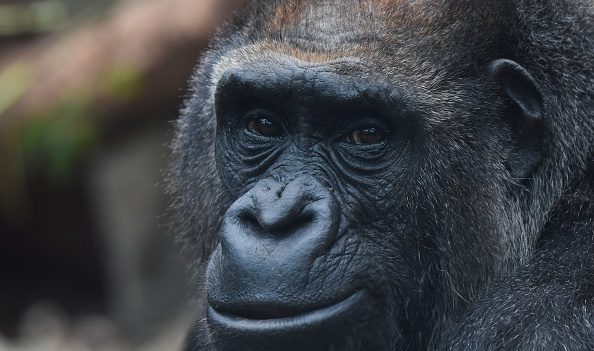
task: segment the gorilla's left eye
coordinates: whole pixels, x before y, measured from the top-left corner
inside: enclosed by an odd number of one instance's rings
[[[377,144],[382,142],[386,139],[387,133],[381,129],[377,127],[373,126],[369,126],[355,130],[347,137],[347,141],[353,144],[360,145],[373,144]]]
[[[283,135],[283,129],[280,123],[271,118],[263,116],[257,116],[250,119],[247,124],[247,130],[254,134],[267,137],[278,137]]]

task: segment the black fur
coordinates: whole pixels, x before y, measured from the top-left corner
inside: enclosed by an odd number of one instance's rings
[[[594,346],[594,190],[594,161],[584,178],[568,189],[556,206],[544,228],[533,256],[526,265],[492,283],[477,301],[470,306],[460,324],[456,325],[450,339],[438,349],[444,350],[591,350]]]
[[[348,221],[360,231],[352,236],[359,244],[358,259],[349,261],[366,271],[365,285],[374,291],[374,301],[368,305],[368,319],[359,323],[333,347],[348,350],[547,350],[551,349],[594,350],[594,165],[594,5],[591,0],[332,0],[267,0],[253,1],[223,28],[192,79],[192,88],[176,128],[169,188],[175,200],[171,208],[176,233],[189,260],[195,267],[198,296],[204,296],[204,273],[212,252],[216,250],[221,219],[229,206],[261,179],[272,176],[287,182],[287,174],[272,168],[248,179],[243,168],[225,169],[226,157],[235,152],[232,144],[223,144],[215,113],[216,89],[226,71],[240,67],[277,71],[294,61],[327,76],[350,77],[380,85],[398,96],[403,137],[407,142],[396,160],[400,174],[385,178],[384,192],[378,191],[365,202],[350,194],[364,191],[365,178],[344,184],[329,176],[323,179],[336,190]],[[190,335],[188,350],[215,350],[205,318],[205,305]],[[282,166],[287,170],[302,164],[301,156],[295,156]],[[501,58],[518,65],[494,65]],[[258,349],[256,345],[245,345],[245,350]]]

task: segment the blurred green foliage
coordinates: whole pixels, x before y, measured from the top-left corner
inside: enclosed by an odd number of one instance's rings
[[[91,94],[81,91],[68,93],[63,102],[44,111],[40,115],[25,122],[21,130],[22,136],[22,148],[26,168],[41,168],[51,181],[55,183],[63,183],[68,182],[82,157],[98,141],[98,128]]]
[[[105,76],[103,83],[103,90],[113,98],[119,101],[131,100],[139,96],[144,90],[146,82],[145,83],[145,78],[138,68],[130,65],[119,64],[111,67],[109,71]]]
[[[65,22],[68,16],[67,6],[62,2],[55,0],[46,0],[44,1],[39,1],[28,4],[0,4],[0,35],[10,35],[26,33],[33,33],[53,30],[57,28]]]
[[[105,73],[99,76],[98,81],[64,91],[59,99],[50,105],[27,115],[10,115],[10,108],[36,83],[31,68],[21,61],[0,73],[0,210],[15,212],[25,212],[23,200],[26,186],[23,182],[33,171],[37,177],[41,176],[56,187],[66,186],[81,168],[88,155],[101,140],[102,121],[108,117],[109,109],[103,106],[107,103],[125,104],[142,96],[146,86],[146,81],[142,72],[134,66],[119,64],[108,66]]]
[[[0,116],[18,101],[34,83],[34,75],[31,68],[24,63],[19,62],[12,65],[3,71],[0,71]]]

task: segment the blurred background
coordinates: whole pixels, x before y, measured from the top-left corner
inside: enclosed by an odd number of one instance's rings
[[[161,177],[167,162],[167,144],[194,65],[206,46],[214,27],[238,5],[237,0],[0,0],[0,351],[35,350],[178,350],[192,318],[193,304],[189,300],[188,274],[180,262],[163,214],[166,202]]]

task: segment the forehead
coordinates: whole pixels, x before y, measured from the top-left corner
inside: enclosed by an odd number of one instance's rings
[[[430,2],[425,0],[281,0],[274,3],[273,10],[267,23],[267,29],[273,31],[280,31],[298,27],[305,34],[322,36],[356,32],[373,32],[380,33],[390,28],[407,26],[412,23],[417,26],[430,23],[435,18],[427,14],[434,13],[439,13],[439,1]]]
[[[311,62],[321,62],[338,57],[359,57],[376,70],[391,76],[399,74],[414,73],[421,78],[425,76],[440,77],[445,73],[461,75],[487,62],[491,54],[491,43],[502,43],[506,45],[494,44],[500,54],[513,49],[505,28],[512,28],[505,0],[486,0],[482,1],[468,0],[254,0],[252,11],[245,11],[244,24],[237,33],[245,45],[259,44],[277,48],[278,52]],[[499,24],[502,18],[506,19],[507,26]]]
[[[472,38],[465,35],[467,29],[479,36],[482,42],[488,42],[488,32],[466,25],[474,17],[485,19],[481,2],[429,0],[254,0],[249,11],[244,11],[244,17],[232,40],[226,42],[217,56],[211,78],[214,86],[225,71],[234,67],[250,66],[258,63],[270,67],[280,66],[288,59],[299,61],[301,65],[322,65],[339,69],[364,79],[374,80],[380,77],[390,85],[418,90],[419,96],[418,101],[429,100],[431,96],[439,96],[439,101],[455,101],[458,81],[462,86],[464,81],[455,78],[455,74],[466,74],[465,66],[473,67],[478,57],[472,50]],[[464,7],[465,16],[460,16],[460,6]]]
[[[377,9],[366,5],[363,1],[346,0],[342,2],[334,1],[299,0],[281,1],[276,5],[267,21],[265,29],[272,33],[282,33],[292,38],[305,38],[316,41],[343,43],[351,38],[367,34],[370,30],[379,34],[383,28]]]
[[[424,47],[433,51],[436,47],[428,43],[436,38],[435,26],[436,18],[427,15],[440,7],[430,2],[442,3],[437,0],[275,0],[261,1],[257,0],[252,3],[252,10],[244,22],[245,26],[238,31],[239,37],[245,39],[240,46],[245,50],[256,45],[262,54],[270,51],[292,57],[306,62],[319,63],[334,61],[341,58],[361,58],[369,68],[374,69],[378,73],[388,73],[393,76],[399,71],[409,71],[413,68],[427,70],[429,66],[420,64],[427,59],[418,44],[418,38],[423,36]],[[252,53],[244,57],[253,57]],[[391,72],[379,72],[387,70]]]
[[[399,57],[402,64],[406,64],[406,60],[414,56],[417,61],[423,60],[422,48],[417,44],[421,42],[432,51],[436,47],[428,43],[439,37],[444,27],[438,24],[445,15],[446,11],[441,11],[442,1],[434,0],[275,0],[271,1],[256,1],[257,4],[248,30],[241,32],[247,37],[249,42],[265,43],[290,49],[292,52],[282,49],[283,54],[303,56],[307,55],[314,56],[305,60],[321,61],[326,57],[355,56],[364,57],[371,65],[375,60],[384,67],[388,57],[393,58]]]

